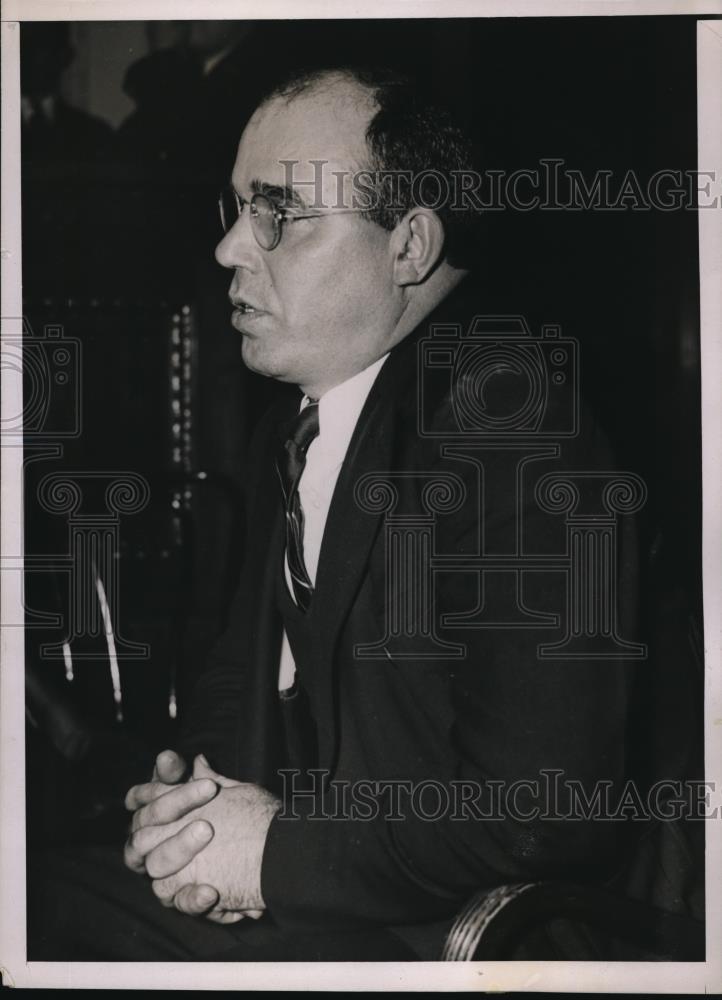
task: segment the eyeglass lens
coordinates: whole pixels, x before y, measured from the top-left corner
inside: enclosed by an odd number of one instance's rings
[[[279,236],[278,222],[275,217],[273,205],[265,195],[255,194],[251,200],[249,208],[254,235],[259,245],[266,249],[272,249],[277,244]],[[219,199],[219,205],[222,225],[224,232],[228,232],[238,220],[245,204],[230,186],[222,190]]]

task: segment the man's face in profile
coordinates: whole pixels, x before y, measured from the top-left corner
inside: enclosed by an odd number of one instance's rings
[[[387,350],[387,340],[400,312],[399,290],[392,280],[392,255],[389,232],[358,214],[334,214],[282,224],[281,242],[272,250],[265,250],[255,241],[247,203],[240,217],[215,250],[218,262],[235,270],[229,293],[236,308],[231,322],[241,335],[243,361],[256,372],[299,385],[314,396],[371,363]],[[311,161],[323,160],[323,207],[339,206],[338,180],[333,171],[345,172],[344,207],[352,207],[350,175],[368,165],[365,130],[374,112],[374,105],[364,88],[345,80],[326,81],[289,101],[283,97],[275,98],[258,108],[242,135],[232,175],[232,185],[246,204],[258,190],[282,202],[290,171],[282,161],[297,161],[293,168],[294,193],[310,211],[319,207],[312,182],[319,174]],[[240,307],[242,302],[254,308],[252,313]]]

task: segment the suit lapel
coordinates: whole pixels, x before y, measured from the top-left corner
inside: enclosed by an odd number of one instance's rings
[[[417,443],[417,362],[419,341],[433,323],[458,321],[466,282],[457,291],[448,298],[393,350],[376,379],[355,428],[335,489],[324,532],[312,605],[315,622],[314,659],[309,680],[313,688],[319,746],[319,767],[332,770],[335,757],[337,720],[334,702],[334,655],[341,631],[361,585],[371,552],[385,516],[383,511],[374,514],[361,509],[355,500],[355,487],[362,477],[371,473],[383,474],[404,468],[409,459],[408,449]],[[270,671],[275,694],[277,661]],[[280,552],[283,545],[282,517],[278,529]],[[396,453],[400,445],[406,449],[403,457]]]
[[[408,397],[409,388],[405,386],[415,366],[408,353],[415,345],[403,343],[402,358],[395,351],[380,371],[356,425],[335,489],[324,532],[313,602],[313,613],[317,623],[314,680],[318,717],[319,767],[332,769],[335,754],[336,730],[333,674],[334,652],[340,633],[362,581],[372,548],[383,521],[384,512],[372,513],[361,509],[355,498],[355,488],[361,477],[371,473],[387,473],[391,467],[397,415],[396,401],[400,395]]]

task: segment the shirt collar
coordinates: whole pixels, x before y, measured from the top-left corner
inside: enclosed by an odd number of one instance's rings
[[[388,357],[388,353],[349,379],[327,391],[319,400],[319,436],[317,440],[320,449],[329,460],[343,461],[361,411],[379,371]],[[302,410],[309,404],[310,400],[304,395],[300,409]]]

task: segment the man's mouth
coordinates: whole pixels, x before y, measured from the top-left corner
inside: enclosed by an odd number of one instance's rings
[[[231,324],[238,332],[246,334],[250,333],[251,329],[266,315],[266,311],[240,297],[234,297],[230,300],[234,308],[231,319]]]
[[[243,300],[237,299],[239,300],[233,300],[233,304],[238,311],[245,315],[249,315],[261,312],[263,311]]]

